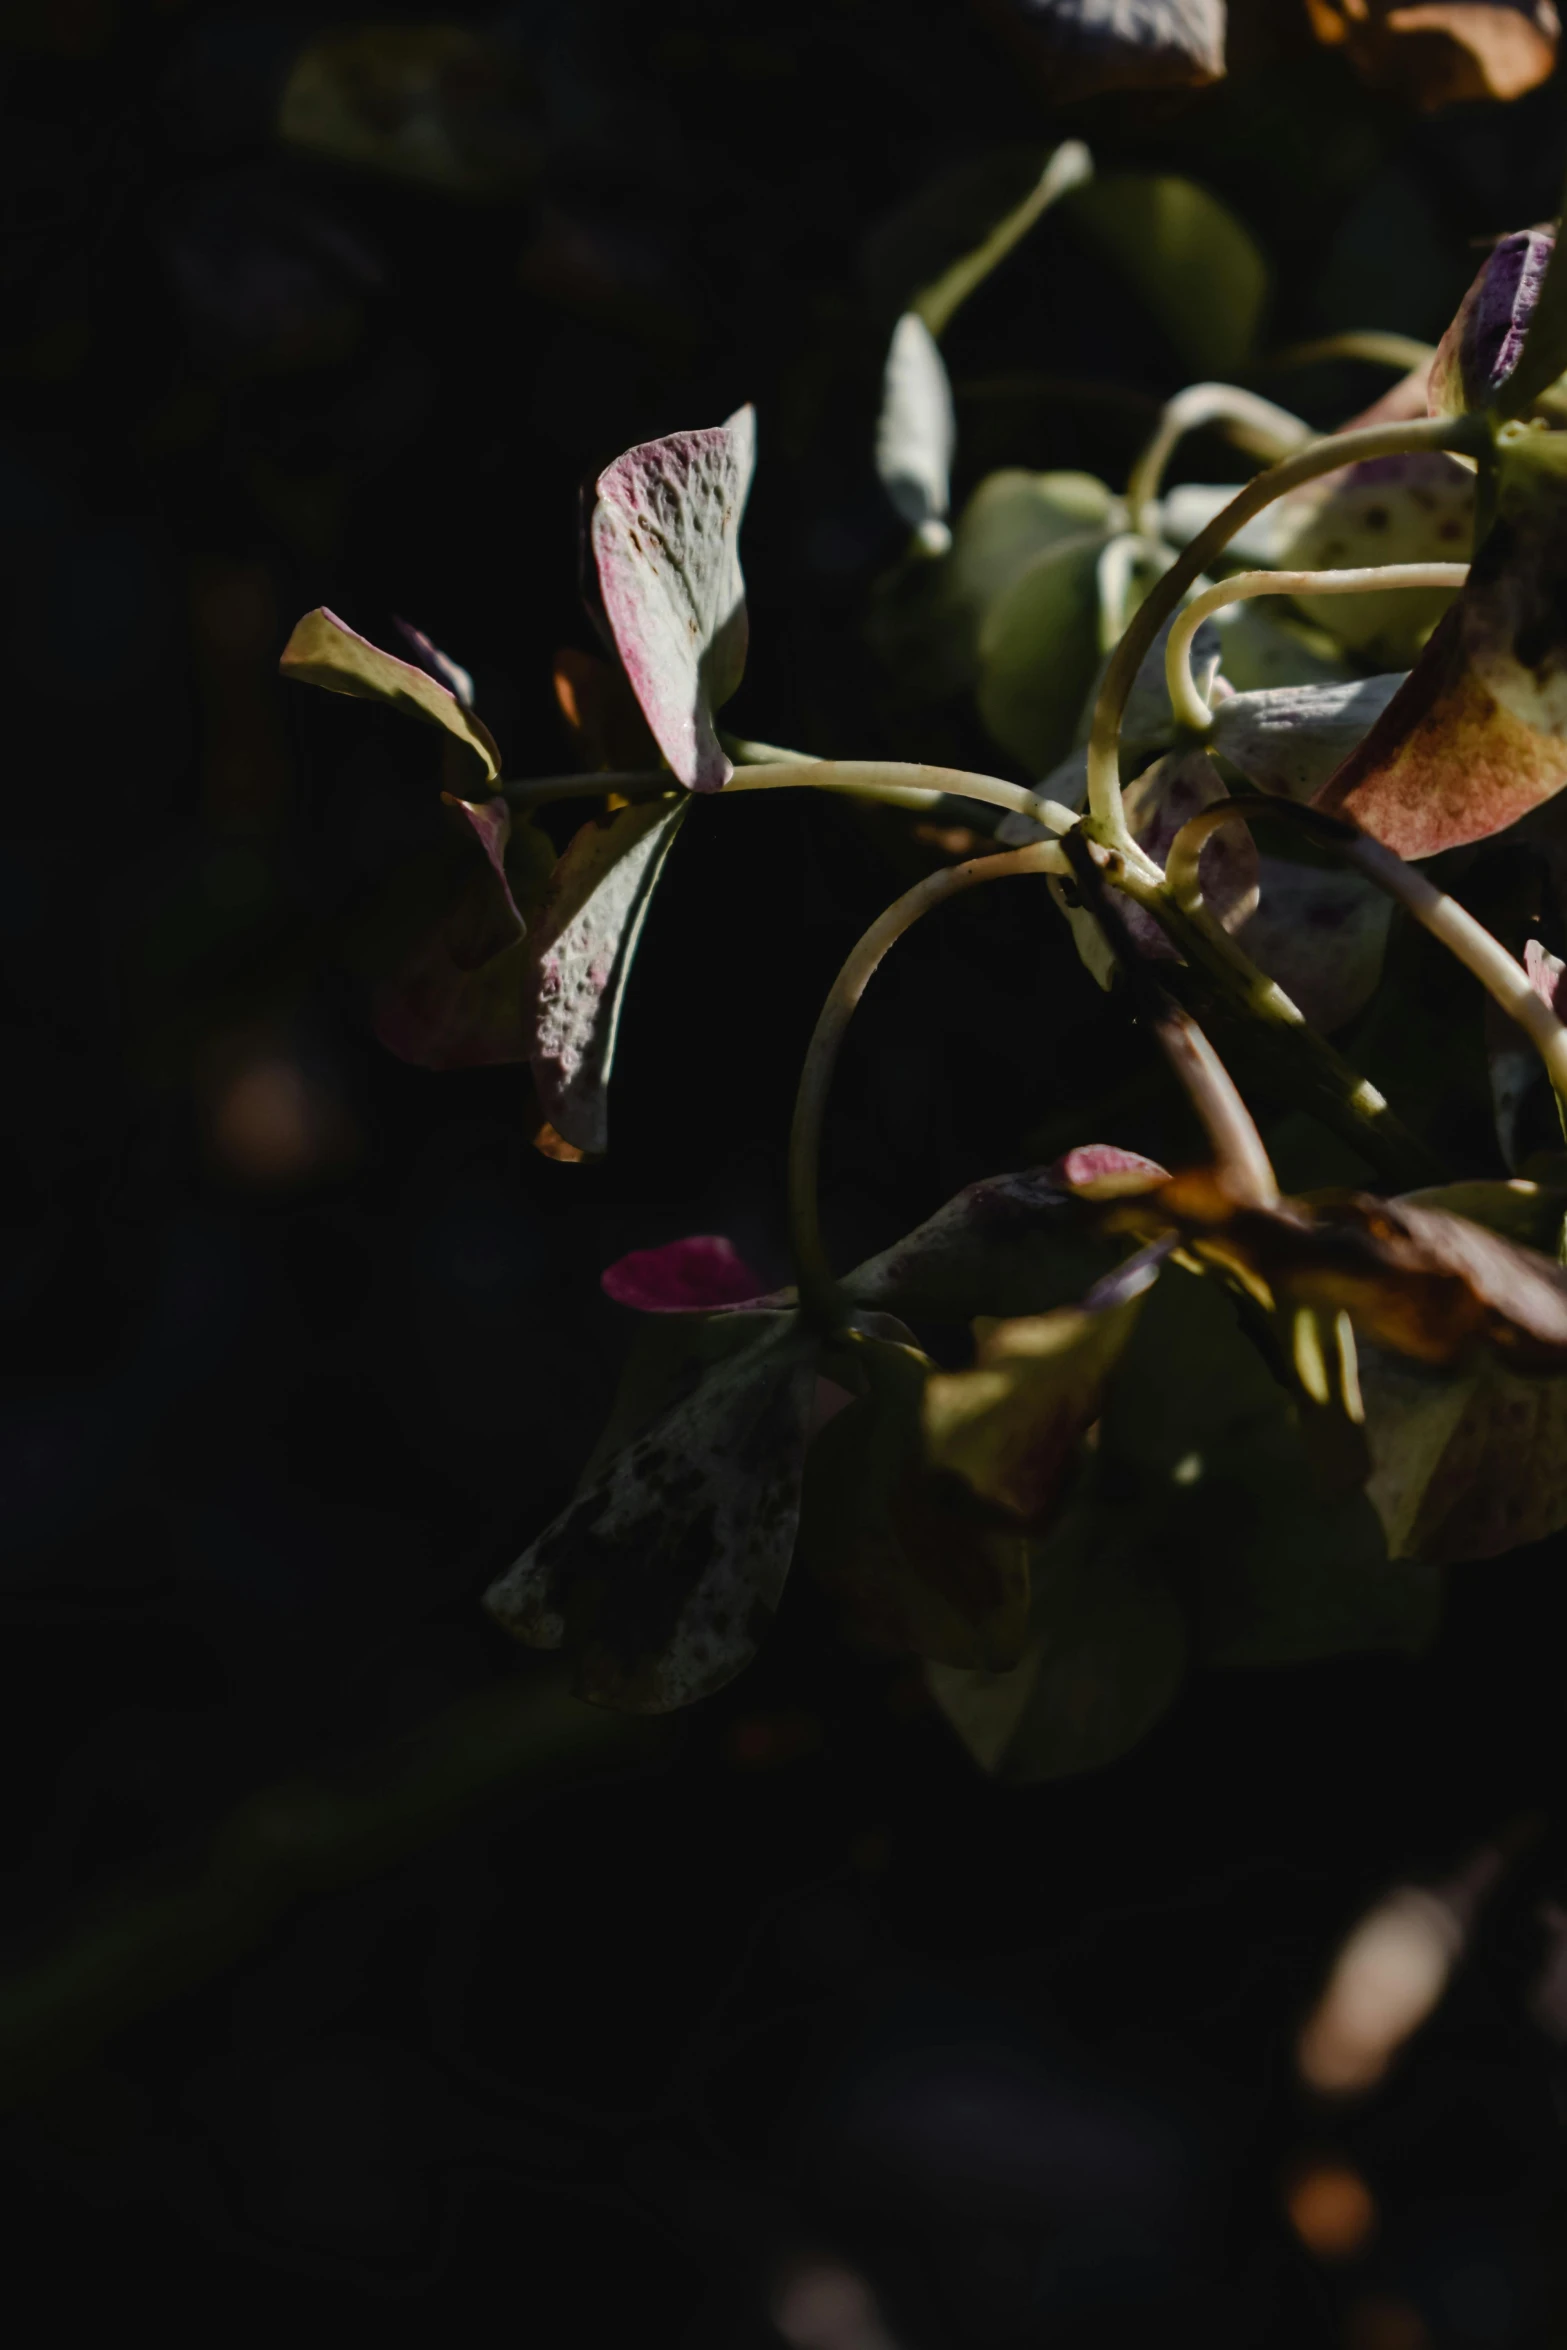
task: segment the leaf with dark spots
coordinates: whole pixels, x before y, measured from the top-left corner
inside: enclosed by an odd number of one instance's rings
[[[278,664],[283,675],[336,693],[383,702],[443,730],[477,758],[486,781],[493,782],[500,772],[500,754],[490,732],[447,685],[439,682],[426,667],[402,660],[368,642],[324,607],[307,614],[294,628]]]
[[[1174,1700],[1186,1668],[1186,1637],[1179,1606],[1167,1585],[1142,1570],[1138,1555],[1138,1524],[1124,1515],[1089,1502],[1073,1507],[1050,1542],[1034,1547],[1027,1642],[1018,1664],[1001,1673],[931,1663],[926,1670],[933,1696],[959,1738],[983,1768],[1011,1784],[1034,1784],[1105,1766],[1142,1740]]]
[[[1390,563],[1461,562],[1469,558],[1474,537],[1475,479],[1457,460],[1440,451],[1413,451],[1366,460],[1303,486],[1277,504],[1270,563],[1285,569],[1342,569]],[[1454,597],[1452,588],[1402,588],[1345,595],[1294,598],[1296,608],[1327,635],[1360,657],[1392,671],[1411,664]]]
[[[1208,741],[1209,752],[1253,788],[1308,802],[1370,731],[1404,681],[1402,672],[1338,683],[1297,685],[1234,694],[1216,705]]]
[[[979,1496],[1036,1532],[1049,1524],[1071,1472],[1080,1436],[1099,1415],[1105,1383],[1131,1332],[1142,1299],[1157,1277],[1166,1249],[1156,1244],[1095,1287],[1080,1305],[1036,1316],[980,1322],[975,1365],[967,1371],[933,1373],[926,1386],[923,1419],[930,1463],[962,1479]]]
[[[933,1473],[922,1431],[922,1408],[932,1376],[931,1362],[914,1347],[856,1335],[837,1342],[822,1359],[830,1376],[851,1388],[852,1399],[817,1433],[808,1455],[799,1562],[830,1595],[850,1637],[880,1652],[999,1669],[1016,1661],[1027,1619],[1029,1542],[1021,1531],[978,1509],[958,1481]]]
[[[541,903],[554,862],[553,845],[533,824],[515,821],[500,796],[476,805],[443,795],[443,811],[454,834],[473,845],[465,872],[447,905],[409,949],[394,974],[376,992],[375,1027],[380,1041],[405,1061],[434,1070],[526,1061],[531,1048],[526,937],[529,916]]]
[[[737,688],[746,662],[747,617],[737,538],[754,467],[755,411],[746,406],[717,428],[685,432],[636,446],[600,474],[589,531],[605,618],[633,691],[674,775],[692,790],[718,790],[734,772],[714,730],[714,713]]]
[[[529,1645],[570,1653],[581,1695],[624,1710],[661,1713],[692,1703],[724,1686],[750,1661],[777,1611],[795,1542],[816,1344],[793,1316],[728,1317],[724,1358],[706,1369],[690,1390],[594,1467],[573,1501],[486,1595],[484,1604],[502,1628]]]
[[[1348,1312],[1358,1332],[1389,1350],[1435,1366],[1462,1363],[1487,1346],[1514,1368],[1532,1372],[1567,1372],[1567,1271],[1540,1254],[1490,1232],[1468,1217],[1412,1200],[1383,1200],[1348,1192],[1268,1207],[1238,1206],[1210,1174],[1176,1176],[1162,1191],[1109,1213],[1125,1230],[1175,1232],[1189,1255],[1229,1277],[1263,1304]]]
[[[765,1287],[728,1238],[716,1235],[698,1235],[627,1255],[606,1269],[600,1280],[601,1289],[615,1301],[645,1313],[698,1313],[759,1301]]]
[[[1401,687],[1364,739],[1316,795],[1315,805],[1347,816],[1405,858],[1427,857],[1502,830],[1554,795],[1567,779],[1567,453],[1567,437],[1506,427],[1501,437],[1496,520],[1474,560],[1469,579]]]
[[[977,1316],[1041,1312],[1076,1299],[1113,1264],[1090,1202],[1137,1189],[1152,1190],[1165,1180],[1164,1170],[1132,1154],[1097,1145],[1085,1147],[1048,1167],[995,1177],[970,1186],[892,1247],[858,1266],[842,1284],[855,1306],[893,1311],[908,1319],[967,1322]]]
[[[658,769],[662,755],[623,671],[597,656],[568,647],[556,653],[553,676],[557,704],[572,733],[585,767],[625,772]]]
[[[1428,380],[1429,413],[1455,416],[1494,405],[1518,366],[1555,243],[1554,227],[1540,226],[1508,234],[1497,242],[1467,291],[1432,360]]]
[[[1234,935],[1242,949],[1280,987],[1315,1028],[1329,1033],[1355,1018],[1372,999],[1381,978],[1393,909],[1386,894],[1357,873],[1338,865],[1307,863],[1294,854],[1259,854],[1259,902],[1256,910]]]
[[[625,988],[654,887],[685,811],[684,800],[667,797],[628,806],[580,828],[559,863],[529,943],[529,1001],[534,1076],[544,1114],[562,1137],[585,1154],[601,1155],[607,1145],[607,1097]]]

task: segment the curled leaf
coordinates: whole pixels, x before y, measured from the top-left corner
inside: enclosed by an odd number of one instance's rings
[[[1432,415],[1458,415],[1493,405],[1518,366],[1555,242],[1555,228],[1544,226],[1515,232],[1499,240],[1467,291],[1432,360],[1428,380],[1428,407]]]
[[[1405,858],[1420,858],[1500,831],[1559,790],[1567,775],[1567,449],[1561,436],[1508,426],[1502,432],[1497,482],[1497,518],[1473,562],[1468,580],[1399,691],[1353,753],[1316,796],[1316,805],[1351,818]]]
[[[548,838],[529,823],[515,824],[503,798],[472,804],[443,795],[443,808],[453,832],[476,847],[447,907],[411,948],[396,975],[378,990],[375,1025],[379,1040],[402,1059],[426,1068],[447,1069],[518,1062],[530,1057],[531,1033],[528,1009],[527,917],[542,901],[555,860]]]
[[[601,1288],[611,1299],[645,1313],[688,1313],[758,1302],[765,1286],[726,1236],[699,1235],[669,1243],[662,1247],[632,1252],[607,1268],[600,1278]]]
[[[754,468],[756,418],[748,405],[717,428],[678,433],[628,450],[600,475],[589,532],[606,619],[637,700],[675,776],[691,790],[720,789],[733,772],[714,731],[713,714],[734,692],[744,671],[748,619],[738,549],[739,530]]]
[[[813,1388],[812,1345],[793,1316],[726,1317],[726,1353],[680,1398],[596,1466],[575,1499],[485,1595],[485,1607],[502,1628],[530,1646],[570,1651],[582,1695],[627,1711],[664,1712],[689,1704],[725,1685],[751,1660],[777,1610],[795,1541],[808,1409]]]
[[[1165,1188],[1111,1214],[1122,1229],[1175,1231],[1188,1253],[1226,1275],[1270,1310],[1283,1303],[1348,1312],[1358,1332],[1390,1351],[1437,1366],[1457,1365],[1487,1346],[1510,1366],[1528,1372],[1567,1371],[1567,1271],[1541,1254],[1491,1232],[1465,1216],[1412,1199],[1382,1200],[1348,1192],[1268,1207],[1238,1206],[1209,1174],[1176,1176]]]
[[[600,1155],[607,1145],[607,1096],[626,984],[654,887],[685,810],[683,799],[663,798],[622,808],[581,828],[562,855],[529,942],[527,998],[533,1038],[531,1057],[541,1107],[555,1131],[584,1154]]]
[[[956,422],[947,370],[930,329],[916,312],[904,312],[894,330],[884,371],[882,401],[875,439],[875,467],[891,504],[927,553],[944,553],[952,540],[945,521],[950,501],[950,469],[956,441]]]
[[[1455,103],[1515,99],[1544,82],[1553,69],[1560,28],[1553,0],[1305,0],[1316,37],[1326,45],[1344,47],[1353,65],[1372,86],[1397,92],[1427,113]]]
[[[445,731],[479,759],[486,781],[494,781],[500,772],[500,753],[489,731],[448,686],[440,682],[426,669],[387,653],[351,629],[327,608],[319,608],[298,621],[278,662],[282,675],[340,694],[384,702]]]

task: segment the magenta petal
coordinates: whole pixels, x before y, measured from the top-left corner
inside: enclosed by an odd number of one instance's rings
[[[701,1234],[673,1242],[662,1247],[632,1252],[607,1268],[601,1276],[602,1291],[617,1302],[643,1312],[696,1312],[751,1302],[764,1293],[764,1283],[726,1237]]]

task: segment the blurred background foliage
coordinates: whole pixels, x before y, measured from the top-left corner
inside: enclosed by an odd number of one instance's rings
[[[1489,237],[1555,211],[1567,142],[1561,86],[1432,109],[1288,0],[1233,5],[1224,79],[1059,102],[1026,9],[945,1],[436,10],[13,0],[0,13],[0,511],[5,523],[5,1314],[5,2050],[14,2296],[83,2319],[103,2289],[166,2314],[459,2318],[600,2338],[854,2350],[1033,2343],[1546,2344],[1567,2333],[1567,2232],[1545,1904],[1567,1900],[1567,1848],[1548,1818],[1509,1861],[1467,1967],[1400,2070],[1352,2110],[1302,2100],[1291,2037],[1340,1935],[1385,1884],[1450,1871],[1556,1800],[1567,1660],[1559,1543],[1473,1570],[1431,1655],[1197,1677],[1146,1746],[1101,1774],[1019,1793],[983,1783],[908,1673],[844,1648],[801,1578],[763,1661],[666,1739],[602,1738],[480,1619],[477,1593],[560,1502],[605,1413],[627,1338],[596,1277],[622,1251],[708,1229],[783,1276],[781,1144],[798,1059],[826,981],[914,848],[896,827],[785,795],[696,810],[655,906],[625,1021],[611,1159],[569,1167],[536,1156],[519,1070],[430,1076],[373,1044],[368,999],[380,934],[439,847],[434,737],[276,682],[292,620],[323,601],[383,643],[401,614],[468,666],[513,775],[569,764],[551,661],[593,641],[576,598],[578,485],[630,442],[758,403],[762,459],[745,538],[753,652],[733,724],[811,750],[996,764],[967,702],[916,703],[865,646],[866,610],[902,539],[869,455],[899,253],[938,180],[1080,135],[1103,168],[1185,173],[1233,208],[1263,252],[1260,352],[1347,327],[1439,334]],[[1139,1066],[1065,939],[1004,892],[978,893],[909,941],[862,1013],[832,1117],[827,1213],[841,1262],[880,1246],[968,1180],[1074,1143],[1118,1053],[1112,1141],[1143,1143]],[[1149,309],[1061,206],[967,303],[945,337],[960,417],[957,497],[1001,463],[1124,475],[1158,403],[1193,372],[1193,309]],[[1253,379],[1326,426],[1373,398],[1386,376],[1342,364]],[[482,1804],[484,1740],[518,1756],[528,1800]],[[1235,459],[1198,440],[1189,471],[1224,479]]]

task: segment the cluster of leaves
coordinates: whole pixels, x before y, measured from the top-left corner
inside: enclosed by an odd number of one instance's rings
[[[612,1418],[567,1508],[487,1594],[491,1614],[524,1642],[570,1650],[584,1694],[614,1706],[660,1712],[716,1690],[755,1654],[794,1561],[827,1591],[850,1638],[926,1662],[936,1700],[986,1767],[1031,1778],[1105,1761],[1143,1734],[1194,1660],[1235,1666],[1424,1643],[1437,1616],[1439,1570],[1567,1525],[1567,1156],[1527,1153],[1529,1090],[1514,1045],[1492,1040],[1498,1157],[1508,1169],[1389,1200],[1357,1188],[1287,1200],[1230,1150],[1239,1097],[1165,994],[1236,948],[1320,1030],[1340,1030],[1382,1000],[1390,907],[1369,866],[1322,853],[1342,836],[1422,859],[1535,826],[1541,870],[1561,870],[1549,809],[1567,776],[1560,575],[1567,558],[1567,437],[1556,429],[1567,293],[1549,229],[1503,240],[1444,338],[1362,419],[1410,445],[1313,465],[1240,527],[1213,530],[1237,489],[1161,483],[1182,431],[1215,422],[1251,456],[1286,460],[1313,441],[1307,426],[1243,389],[1203,382],[1175,401],[1124,492],[1084,474],[992,473],[950,518],[954,412],[938,339],[966,294],[1052,203],[1074,204],[1113,262],[1206,360],[1245,365],[1260,319],[1266,275],[1244,229],[1203,190],[1169,177],[1099,178],[1073,143],[906,304],[889,338],[875,461],[910,543],[872,624],[883,655],[974,699],[995,742],[1040,788],[946,776],[945,786],[1008,807],[995,847],[1074,832],[1051,889],[1090,970],[1152,1020],[1210,1129],[1214,1164],[1178,1175],[1111,1144],[972,1187],[889,1251],[826,1285],[800,1245],[801,1290],[767,1294],[725,1241],[708,1235],[627,1259],[604,1276],[610,1294],[643,1315]],[[508,785],[463,671],[412,628],[394,656],[321,610],[299,623],[283,669],[327,690],[379,699],[445,733],[447,806],[468,876],[383,986],[378,1028],[390,1047],[431,1067],[528,1062],[548,1150],[602,1153],[620,1004],[650,896],[693,794],[812,780],[816,761],[737,742],[718,728],[748,643],[738,534],[756,455],[751,410],[630,450],[600,475],[584,521],[584,574],[607,659],[562,656],[556,688],[582,748],[584,775]],[[1201,726],[1165,676],[1169,617],[1123,699],[1118,744],[1124,843],[1086,813],[1091,715],[1106,663],[1192,547],[1209,570],[1296,574],[1284,618],[1239,601],[1193,645]],[[1186,826],[1242,790],[1312,829],[1217,830],[1198,858],[1205,933],[1161,878]],[[1331,573],[1386,563],[1447,565],[1479,542],[1467,580],[1340,595]],[[1530,937],[1524,1026],[1552,1035],[1561,964]],[[605,805],[558,853],[536,809],[586,793]]]

